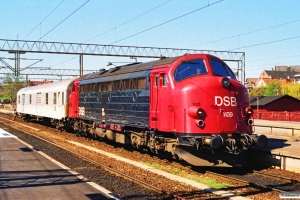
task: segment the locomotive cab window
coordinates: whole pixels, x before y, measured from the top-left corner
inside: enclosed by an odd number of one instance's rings
[[[205,63],[203,59],[195,59],[193,60],[183,61],[176,69],[174,73],[174,77],[175,81],[181,81],[184,79],[191,77],[200,75],[207,74],[207,69]]]
[[[211,59],[210,61],[212,68],[213,71],[215,75],[228,77],[229,78],[236,80],[236,76],[235,75],[231,70],[226,64],[216,60]]]

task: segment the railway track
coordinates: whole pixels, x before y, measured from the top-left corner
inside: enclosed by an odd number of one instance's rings
[[[284,192],[295,191],[299,191],[300,189],[300,181],[297,179],[292,178],[288,177],[286,177],[279,175],[272,174],[264,172],[257,171],[253,171],[253,173],[259,176],[264,176],[268,178],[269,179],[274,179],[279,181],[282,182],[282,185],[272,186],[265,186],[268,188],[272,188],[270,189],[278,191],[282,193]]]
[[[51,150],[54,146],[60,149],[59,151],[63,151],[73,155],[80,159],[97,166],[97,170],[101,171],[105,171],[116,176],[128,181],[135,183],[141,187],[146,188],[143,190],[150,190],[157,194],[147,195],[147,198],[139,196],[140,197],[136,199],[144,199],[142,198],[148,199],[150,195],[151,199],[178,199],[197,198],[199,195],[199,193],[193,194],[193,193],[181,191],[180,193],[184,195],[184,196],[175,193],[179,192],[172,193],[174,192],[161,188],[154,185],[150,184],[146,181],[141,180],[130,175],[113,168],[114,166],[107,165],[97,161],[92,158],[88,157],[69,149],[43,138],[24,130],[14,127],[12,128],[15,130],[17,130],[26,134],[26,137],[32,137],[47,144],[52,146]],[[213,198],[222,199],[222,197],[211,193],[207,191],[203,191],[200,195],[199,199],[206,198]],[[44,151],[41,147],[35,147],[35,150],[39,150]],[[164,185],[168,185],[166,181],[162,181]],[[125,186],[125,190],[131,190]],[[190,189],[196,190],[196,188],[191,188]],[[3,121],[0,123],[5,124]],[[19,134],[16,135],[20,138]],[[119,185],[123,185],[121,182]],[[79,168],[78,166],[74,169]],[[5,125],[10,125],[9,123]],[[52,157],[54,155],[49,155]],[[149,191],[145,193],[150,193]],[[226,199],[228,198],[223,198]]]
[[[215,177],[218,181],[219,180],[223,179],[227,181],[230,179],[232,180],[230,182],[238,188],[242,186],[245,190],[243,192],[239,191],[234,191],[234,187],[233,186],[229,186],[228,192],[233,193],[239,194],[250,198],[256,198],[255,195],[262,195],[262,193],[265,197],[267,193],[269,193],[268,197],[263,198],[266,199],[275,199],[278,197],[279,200],[279,192],[283,192],[283,190],[276,190],[272,192],[266,192],[271,190],[272,188],[270,186],[266,186],[255,184],[251,182],[239,179],[240,178],[231,178],[231,177],[216,173],[210,172],[206,172],[206,175],[211,177],[211,178]],[[152,185],[147,182],[143,181],[140,180],[134,177],[135,176],[128,175],[128,177],[121,175],[125,173],[121,172],[118,176],[122,176],[129,180],[130,179],[134,182],[158,193],[164,194],[166,196],[171,199],[183,199],[188,198],[186,197],[190,195],[194,192],[190,192],[190,194],[186,193],[182,192],[181,193],[177,191],[173,192],[172,190],[166,190],[161,187],[157,187],[156,185]],[[114,167],[110,167],[108,164],[108,168],[105,169],[111,172],[110,173],[118,174],[118,172],[114,172]],[[94,162],[94,160],[84,156],[81,158],[89,162],[91,162],[87,160],[90,160]],[[70,152],[71,153],[77,156],[82,156],[81,154],[77,155],[75,154],[79,154],[75,152],[74,153]],[[102,164],[97,162],[93,164],[100,166]],[[210,190],[204,191],[202,192],[204,193],[209,191],[211,192],[212,190],[208,189]],[[178,163],[173,166],[178,166]],[[44,141],[44,138],[40,138],[43,139]],[[271,178],[266,178],[269,179]]]
[[[220,174],[208,171],[206,173],[211,176],[214,177],[216,177],[226,179],[230,179],[234,181],[236,181],[242,183],[246,185],[248,185],[259,188],[263,188],[264,189],[276,191],[282,193],[287,192],[288,191],[280,190],[278,189],[270,186],[262,185],[252,182],[251,182],[241,179],[229,176],[227,176]],[[275,177],[267,175],[265,173],[255,172],[255,173],[259,174],[263,174],[264,176],[268,176],[270,179],[270,177],[273,178]],[[288,179],[287,177],[286,179]]]
[[[118,170],[112,168],[111,166],[103,164],[90,158],[86,156],[81,155],[81,154],[66,148],[60,145],[58,145],[52,142],[41,137],[35,135],[23,130],[16,128],[14,128],[25,133],[28,135],[29,135],[45,142],[52,145],[57,147],[76,156],[97,166],[101,167],[101,169],[103,169],[111,173],[136,183],[144,187],[159,193],[162,193],[168,196],[165,196],[166,199],[172,198],[181,199],[185,199],[185,198],[167,191],[163,189],[157,187],[146,182],[135,178]]]
[[[294,184],[299,183],[300,181],[297,179],[295,179],[287,177],[280,176],[276,175],[263,172],[257,171],[253,171],[253,173],[258,174],[269,177],[280,180],[283,180],[289,183]]]
[[[228,179],[249,185],[253,187],[269,190],[275,191],[279,193],[284,193],[288,192],[299,191],[300,189],[300,183],[299,179],[294,178],[290,178],[293,176],[293,173],[289,173],[289,176],[285,176],[276,174],[274,174],[280,172],[280,170],[273,169],[274,173],[270,168],[271,173],[260,171],[250,169],[245,172],[245,170],[241,169],[242,172],[239,172],[239,169],[234,169],[235,172],[227,172],[226,174],[228,175],[222,175],[222,173],[224,174],[221,169],[221,173],[218,169],[214,170],[218,172],[207,171],[204,173],[208,174],[213,177],[218,177],[220,180],[221,178],[226,180]],[[298,175],[300,178],[299,174]]]

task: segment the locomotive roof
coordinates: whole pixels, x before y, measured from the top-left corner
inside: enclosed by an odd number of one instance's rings
[[[87,74],[79,78],[82,80],[98,78],[110,76],[114,76],[124,74],[137,72],[150,70],[158,66],[162,66],[171,64],[172,63],[177,59],[180,57],[172,57],[170,58],[166,58],[155,61],[153,61],[145,63],[135,63],[127,65],[119,66],[105,70],[103,69],[98,72],[93,73],[91,74]]]

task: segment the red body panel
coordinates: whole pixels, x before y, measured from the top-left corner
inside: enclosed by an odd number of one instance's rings
[[[80,81],[79,80],[75,80],[77,81],[74,81],[72,88],[72,90],[69,97],[69,116],[70,118],[74,118],[77,119],[79,114],[78,111],[79,92],[79,85]]]
[[[211,58],[223,62],[214,56],[198,54],[196,55],[188,55],[181,57],[169,66],[156,67],[150,74],[150,127],[160,131],[184,133],[188,135],[191,134],[209,134],[232,133],[252,133],[252,126],[247,125],[245,114],[245,108],[249,106],[249,99],[247,89],[240,83],[230,78],[230,85],[226,88],[222,86],[221,81],[223,77],[214,75],[211,68],[209,59]],[[207,67],[208,73],[191,77],[178,82],[174,80],[174,71],[180,63],[186,60],[196,59],[197,58],[203,58]],[[205,111],[205,115],[201,117],[191,113],[201,108]],[[162,80],[162,74],[166,74],[168,79],[168,85],[163,87]],[[197,120],[203,120],[205,124],[202,128],[197,125]]]

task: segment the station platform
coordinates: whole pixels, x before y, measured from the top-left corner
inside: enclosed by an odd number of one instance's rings
[[[250,153],[251,158],[258,163],[264,163],[272,167],[289,171],[300,173],[300,134],[297,132],[300,131],[300,122],[273,121],[265,120],[255,120],[255,134],[259,135],[263,134],[267,136],[268,140],[268,145],[264,148],[252,147]]]
[[[289,136],[293,137],[300,138],[300,122],[288,121],[281,121],[263,120],[255,119],[254,122],[254,129],[255,133],[262,133],[277,136]]]
[[[21,141],[18,138],[2,129],[0,129],[0,199],[11,200],[20,199],[24,200],[39,199],[84,199],[89,200],[104,199],[119,199],[111,192],[90,181],[85,179],[61,164],[46,157],[41,153],[32,149]]]

